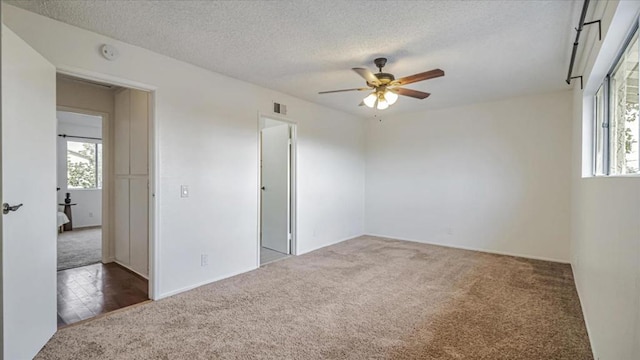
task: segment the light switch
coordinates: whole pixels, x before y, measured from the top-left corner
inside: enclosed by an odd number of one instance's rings
[[[184,198],[188,198],[189,196],[189,189],[187,185],[181,185],[181,197]]]

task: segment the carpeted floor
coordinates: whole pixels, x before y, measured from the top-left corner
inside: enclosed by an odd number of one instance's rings
[[[275,262],[253,271],[162,300],[143,305],[59,331],[36,358],[43,359],[409,359],[593,359],[569,265],[496,255],[372,237],[361,237],[303,255]]]
[[[102,237],[101,228],[76,229],[72,231],[68,231],[58,234],[57,249],[57,271],[93,264],[101,261],[102,257]]]

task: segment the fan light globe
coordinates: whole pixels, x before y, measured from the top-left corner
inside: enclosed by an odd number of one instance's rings
[[[382,98],[378,100],[377,109],[379,110],[383,110],[388,108],[389,107],[389,103],[383,98]]]
[[[384,97],[388,105],[392,105],[397,101],[398,97],[399,96],[395,93],[390,91],[386,91]]]
[[[363,101],[366,106],[370,108],[373,108],[377,99],[377,97],[375,93],[372,93],[365,97]]]

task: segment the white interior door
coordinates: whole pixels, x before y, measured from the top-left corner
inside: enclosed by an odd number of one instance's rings
[[[55,67],[6,27],[2,24],[2,106],[1,139],[2,202],[12,205],[24,204],[23,206],[2,216],[2,350],[4,359],[31,359],[55,332],[57,327],[56,310],[56,210],[56,75]]]
[[[290,156],[290,129],[288,124],[283,124],[262,129],[261,134],[262,139],[261,158],[262,162],[261,181],[262,190],[261,213],[261,246],[287,254],[290,254],[289,227],[289,215],[290,211],[289,204],[290,189],[289,182]]]

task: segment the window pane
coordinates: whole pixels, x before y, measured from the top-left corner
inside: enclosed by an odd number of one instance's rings
[[[604,148],[605,130],[604,126],[605,116],[605,108],[604,85],[602,85],[595,95],[595,102],[594,141],[594,175],[605,175],[604,166],[604,153],[603,155]]]
[[[96,151],[97,159],[97,187],[101,189],[102,187],[102,168],[103,170],[102,163],[102,144],[96,144],[97,152]]]
[[[610,135],[611,143],[610,148],[611,174],[632,174],[640,172],[640,153],[638,147],[638,141],[640,137],[640,131],[638,115],[638,34],[637,32],[624,52],[611,77],[611,114]]]
[[[67,144],[67,184],[69,189],[91,189],[100,188],[100,184],[98,181],[98,173],[101,179],[101,156],[98,156],[97,149],[101,154],[101,145],[99,150],[95,143],[86,143],[82,142],[68,141]]]

